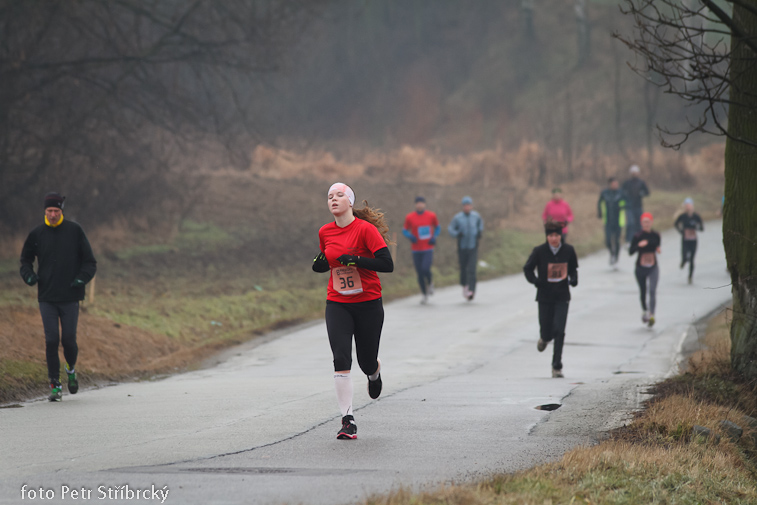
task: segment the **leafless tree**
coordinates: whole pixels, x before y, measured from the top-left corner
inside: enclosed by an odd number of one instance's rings
[[[680,132],[681,138],[666,144],[678,148],[692,133],[701,132],[726,136],[723,241],[732,282],[733,314],[731,329],[731,359],[734,369],[753,380],[757,380],[757,227],[757,214],[754,210],[754,198],[757,193],[757,61],[757,5],[751,0],[625,0],[623,12],[635,18],[636,31],[633,37],[618,37],[645,62],[635,69],[651,83],[661,86],[666,92],[677,95],[696,107],[699,116],[692,121],[688,130]]]
[[[47,1],[0,0],[0,209],[7,227],[23,222],[29,208],[18,205],[26,199],[56,188],[81,195],[77,205],[82,215],[107,205],[127,208],[150,195],[159,201],[170,188],[163,175],[171,157],[212,136],[230,146],[255,136],[258,125],[252,111],[251,83],[260,76],[277,70],[285,61],[286,53],[328,0],[111,0]]]

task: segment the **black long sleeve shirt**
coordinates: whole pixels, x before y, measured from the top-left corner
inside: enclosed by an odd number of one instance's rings
[[[656,251],[661,243],[661,238],[659,234],[653,230],[649,232],[641,231],[635,234],[632,240],[629,250],[629,254],[632,255],[638,252],[639,254],[636,261],[636,266],[639,267],[651,268],[657,264],[656,255]],[[644,240],[647,240],[647,244],[643,247],[639,247],[639,242]]]
[[[93,278],[96,272],[96,261],[89,242],[81,226],[76,223],[64,219],[62,223],[55,228],[42,224],[31,231],[24,244],[21,255],[20,275],[25,281],[34,271],[34,260],[38,261],[38,301],[55,303],[84,300],[85,291],[84,286],[71,287],[71,283],[76,279],[82,280],[85,284]]]
[[[537,293],[536,300],[540,302],[546,302],[569,301],[571,298],[569,286],[576,286],[578,282],[577,270],[578,266],[577,258],[574,248],[568,244],[562,244],[556,255],[553,253],[548,243],[546,242],[534,248],[523,269],[526,279],[531,283],[537,286]],[[533,273],[536,269],[538,277]]]
[[[703,231],[703,223],[701,217],[696,213],[692,213],[691,217],[686,213],[682,213],[677,219],[674,225],[677,230],[681,233],[683,240],[696,241],[697,239],[697,231]]]

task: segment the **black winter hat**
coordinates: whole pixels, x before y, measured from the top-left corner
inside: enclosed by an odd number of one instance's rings
[[[58,192],[51,192],[46,194],[44,200],[44,208],[46,209],[52,207],[58,208],[62,210],[64,206],[65,197],[61,196]]]
[[[555,233],[562,235],[563,233],[563,228],[566,224],[562,222],[556,222],[550,219],[545,224],[545,234],[548,235]]]

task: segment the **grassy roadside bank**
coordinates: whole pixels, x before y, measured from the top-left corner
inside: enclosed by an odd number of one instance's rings
[[[575,449],[556,462],[514,474],[497,476],[477,484],[446,487],[435,492],[417,494],[401,491],[385,496],[375,496],[365,501],[364,505],[461,505],[550,504],[757,504],[757,412],[757,389],[754,384],[748,384],[730,370],[728,308],[709,321],[706,334],[699,339],[703,349],[693,355],[685,372],[655,385],[650,392],[654,395],[628,425],[609,433],[608,439],[595,446]],[[738,439],[723,423],[729,421],[744,429]],[[709,435],[698,434],[699,426],[710,430]]]
[[[94,303],[84,302],[80,323],[79,340],[81,351],[78,367],[84,385],[139,378],[191,369],[214,352],[251,339],[270,330],[322,317],[326,278],[310,271],[311,252],[308,248],[297,265],[277,265],[275,258],[250,256],[250,262],[225,257],[250,231],[239,227],[188,221],[170,241],[146,243],[97,255],[100,262]],[[0,361],[0,404],[45,394],[46,390],[43,342],[34,292],[18,280],[16,260],[0,264],[0,345],[5,349]],[[519,213],[497,222],[490,218],[482,248],[479,276],[483,280],[520,272],[532,247],[544,240],[539,218],[543,204],[549,197],[548,190],[535,190]],[[581,256],[603,248],[603,232],[595,214],[596,193],[576,190],[572,194],[576,222],[569,238]],[[418,293],[408,243],[399,235],[394,274],[381,276],[386,301]],[[444,236],[436,252],[434,272],[437,286],[456,285],[458,275],[453,240]],[[655,191],[646,206],[658,216],[656,225],[660,230],[670,227],[682,199],[692,193]],[[713,190],[693,192],[705,220],[713,217],[719,199]],[[531,296],[532,290],[524,283],[524,292]]]

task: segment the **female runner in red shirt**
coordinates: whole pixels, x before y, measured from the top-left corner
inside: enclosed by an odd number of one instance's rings
[[[378,358],[379,343],[384,317],[380,281],[376,272],[393,272],[393,262],[388,247],[388,229],[382,213],[370,208],[365,201],[363,209],[354,209],[355,197],[353,190],[343,183],[336,183],[328,190],[328,207],[336,221],[325,225],[319,230],[320,252],[314,260],[313,270],[317,272],[331,272],[327,290],[327,301],[325,315],[329,340],[334,359],[334,375],[337,398],[342,415],[342,426],[337,435],[338,439],[357,439],[357,430],[352,411],[353,385],[350,372],[352,361],[352,339],[354,334],[356,351],[359,367],[368,377],[368,394],[374,399],[379,397],[382,387],[380,372],[381,364]]]

